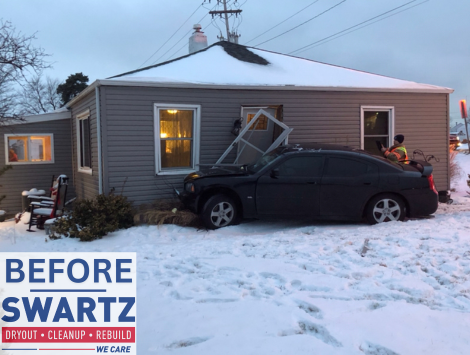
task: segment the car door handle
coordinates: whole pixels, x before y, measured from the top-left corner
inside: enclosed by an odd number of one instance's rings
[[[317,182],[315,181],[311,181],[313,182],[307,182],[307,184],[317,184]]]
[[[364,182],[363,185],[371,185],[371,182]]]

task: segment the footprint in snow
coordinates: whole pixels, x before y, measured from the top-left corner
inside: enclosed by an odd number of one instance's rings
[[[196,338],[191,338],[184,340],[177,341],[167,346],[167,348],[174,349],[187,347],[202,343],[210,339],[210,337],[194,337]]]
[[[237,299],[217,299],[213,298],[211,299],[204,299],[196,300],[196,303],[226,303],[235,302],[239,300]]]
[[[320,325],[316,324],[306,321],[298,321],[299,329],[286,331],[280,333],[279,336],[303,335],[302,334],[314,336],[325,343],[334,347],[342,347],[342,343],[340,342],[331,335],[326,328]]]
[[[358,348],[366,355],[399,355],[399,354],[387,348],[380,345],[375,344],[367,342],[365,342]]]
[[[300,288],[301,284],[302,286],[302,282],[299,280],[292,280],[294,281],[290,281],[292,282],[290,283],[292,287],[297,289]]]
[[[321,310],[317,307],[307,302],[298,300],[296,302],[298,306],[298,308],[302,310],[308,314],[318,319],[322,319],[323,318]]]
[[[374,302],[372,303],[368,306],[369,311],[370,310],[377,310],[377,309],[385,307],[387,305],[384,303]]]
[[[184,296],[181,295],[176,291],[171,291],[169,295],[176,300],[190,300],[193,298]]]
[[[286,280],[281,276],[277,274],[268,272],[261,272],[260,274],[263,278],[267,279],[271,279],[275,280],[278,284],[285,284]]]

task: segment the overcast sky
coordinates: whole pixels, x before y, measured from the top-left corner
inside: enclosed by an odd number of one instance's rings
[[[138,68],[143,64],[148,65],[186,54],[188,33],[194,24],[200,22],[210,44],[217,42],[220,33],[207,13],[216,4],[215,0],[200,7],[203,0],[0,0],[0,17],[11,22],[20,31],[27,35],[37,32],[35,44],[44,48],[54,67],[45,74],[63,81],[71,74],[81,72],[89,76],[91,82]],[[416,0],[410,4],[376,19],[380,21],[330,41],[293,54],[301,57],[407,80],[453,88],[450,111],[454,121],[459,121],[458,101],[470,96],[470,0]],[[238,27],[240,43],[282,53],[289,53],[405,4],[413,0],[238,0],[236,6],[242,9],[242,20]],[[316,16],[318,17],[297,28],[266,43],[262,43]],[[280,23],[302,9],[300,13],[260,37],[253,39],[275,25]],[[231,24],[240,22],[234,18]],[[216,23],[224,31],[221,22]],[[161,47],[173,35],[171,39]]]

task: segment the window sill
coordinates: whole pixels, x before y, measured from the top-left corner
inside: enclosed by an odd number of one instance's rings
[[[156,174],[157,176],[162,175],[186,175],[192,173],[196,171],[195,169],[184,169],[180,170],[167,170],[161,171]]]
[[[28,161],[30,162],[6,162],[6,165],[29,165],[46,164],[52,164],[55,162],[53,161],[40,161],[34,162]]]
[[[90,175],[92,175],[92,169],[86,168],[80,168],[79,167],[78,172]]]

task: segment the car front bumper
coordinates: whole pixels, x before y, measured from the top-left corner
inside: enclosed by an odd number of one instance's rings
[[[198,212],[197,209],[198,196],[196,194],[184,192],[178,192],[177,195],[180,200],[185,206],[187,208],[193,212],[196,213]]]

